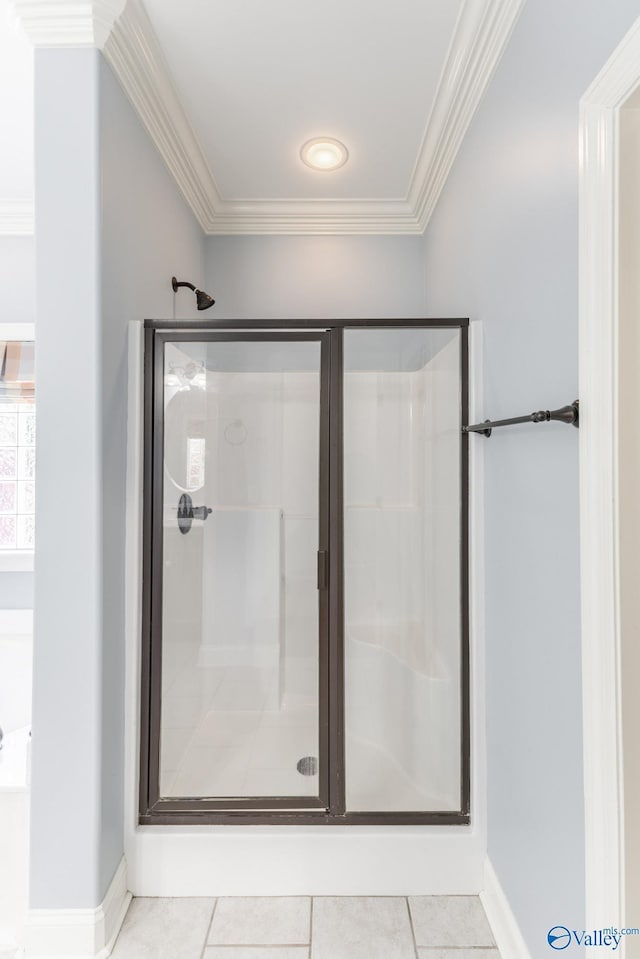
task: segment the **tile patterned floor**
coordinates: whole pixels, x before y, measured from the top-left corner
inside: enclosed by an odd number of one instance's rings
[[[320,897],[133,899],[111,959],[501,959],[479,899],[473,896],[438,896],[432,897]]]

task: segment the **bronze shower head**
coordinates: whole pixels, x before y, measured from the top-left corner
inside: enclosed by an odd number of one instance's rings
[[[178,281],[175,276],[172,279],[172,287],[175,293],[180,287],[187,287],[193,291],[196,295],[197,309],[200,311],[205,310],[213,306],[215,301],[210,295],[203,291],[199,290],[192,284],[188,282]]]

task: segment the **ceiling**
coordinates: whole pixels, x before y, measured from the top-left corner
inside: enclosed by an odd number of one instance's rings
[[[12,0],[32,42],[48,45],[79,45],[78,10],[91,10],[100,29],[86,35],[101,47],[206,234],[307,233],[419,234],[424,231],[455,156],[506,43],[524,0],[384,0],[326,0],[321,6],[305,0],[148,0],[96,0],[75,6],[64,0],[35,4],[30,0]],[[12,198],[29,199],[33,177],[33,102],[32,55],[28,41],[2,15],[0,19],[0,108],[13,150],[0,152],[0,231]],[[316,172],[303,165],[298,152],[305,141],[323,135],[343,140],[350,153],[347,164],[334,172]],[[5,15],[9,0],[0,0],[0,12]],[[106,10],[113,16],[105,28]]]
[[[146,9],[163,51],[183,105],[195,129],[220,195],[226,200],[303,199],[405,199],[462,0],[325,0],[321,5],[304,0],[215,0],[206,4],[199,0],[145,0]],[[350,156],[347,165],[333,172],[316,172],[303,165],[298,152],[305,141],[327,134],[346,143]]]

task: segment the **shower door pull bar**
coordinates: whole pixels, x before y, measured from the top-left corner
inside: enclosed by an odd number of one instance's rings
[[[317,590],[326,590],[328,587],[328,552],[323,550],[318,550],[317,555]]]
[[[493,428],[531,422],[535,423],[553,421],[563,422],[579,428],[579,400],[571,404],[553,411],[541,410],[528,415],[495,421],[487,420],[482,423],[462,427],[462,433],[468,433],[473,432],[480,433],[489,438]]]

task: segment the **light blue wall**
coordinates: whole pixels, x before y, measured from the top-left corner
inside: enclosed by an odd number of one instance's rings
[[[0,323],[35,323],[35,242],[33,236],[0,237]],[[33,609],[33,572],[0,572],[0,609]]]
[[[123,830],[123,797],[124,615],[125,499],[127,399],[127,338],[129,321],[173,316],[174,302],[171,280],[173,274],[201,285],[204,278],[204,236],[106,62],[100,61],[101,160],[102,164],[101,354],[102,388],[102,533],[104,576],[102,671],[102,704],[103,802],[111,812],[104,820],[101,841],[100,887],[104,893],[122,854]],[[195,299],[189,290],[175,295],[176,318],[196,317]]]
[[[38,490],[36,524],[36,612],[35,616],[30,904],[34,908],[93,908],[101,902],[123,852],[124,700],[124,582],[127,323],[156,315],[172,315],[171,274],[182,271],[198,280],[203,271],[203,235],[100,54],[93,50],[36,50],[36,185],[38,321]]]
[[[100,274],[100,177],[97,55],[87,50],[36,50],[35,58],[36,219],[38,224],[36,243],[38,378],[37,433],[38,445],[36,520],[33,717],[30,867],[30,905],[36,908],[93,907],[100,901],[98,878],[99,839],[103,814],[101,801],[102,767],[99,729],[102,584],[100,513]]]
[[[403,237],[257,236],[253,237],[209,237],[206,242],[206,289],[217,301],[209,313],[212,318],[263,318],[424,317],[424,241],[422,237]]]
[[[529,0],[495,77],[468,134],[425,236],[427,307],[430,312],[466,313],[484,327],[484,415],[496,418],[564,405],[577,397],[578,255],[578,101],[640,11],[636,0]],[[484,445],[486,468],[485,533],[488,753],[488,853],[518,919],[534,959],[548,958],[547,930],[557,922],[581,929],[584,917],[584,828],[582,763],[577,430],[558,424],[499,431],[490,439],[470,438]]]

